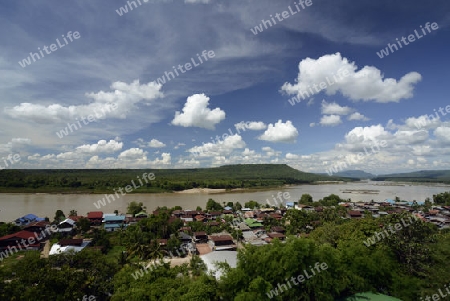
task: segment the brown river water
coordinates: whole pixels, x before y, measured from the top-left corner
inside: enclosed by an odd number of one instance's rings
[[[85,215],[90,211],[101,211],[112,214],[115,209],[122,213],[126,212],[127,204],[132,201],[143,202],[149,212],[160,206],[174,207],[178,205],[185,209],[194,209],[198,206],[205,208],[207,200],[211,198],[219,202],[239,201],[242,205],[249,200],[254,200],[266,205],[268,199],[274,205],[273,197],[277,197],[278,192],[289,193],[290,199],[280,198],[285,202],[295,202],[305,193],[311,194],[314,200],[318,200],[333,193],[338,195],[342,198],[354,201],[382,201],[386,199],[394,199],[397,195],[400,199],[410,201],[414,200],[424,201],[426,197],[432,198],[433,194],[450,191],[450,185],[408,184],[398,184],[387,182],[369,182],[334,184],[306,185],[291,186],[287,187],[263,191],[223,193],[217,194],[195,193],[129,194],[117,198],[99,209],[94,204],[104,196],[104,194],[44,194],[6,193],[0,194],[0,221],[8,222],[29,213],[33,213],[41,217],[49,217],[52,221],[56,210],[61,209],[67,216],[71,209],[77,210],[79,215]]]

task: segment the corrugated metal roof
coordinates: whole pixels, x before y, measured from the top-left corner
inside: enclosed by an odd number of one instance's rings
[[[125,215],[117,215],[112,216],[106,216],[103,218],[103,222],[116,221],[124,221],[126,217]]]

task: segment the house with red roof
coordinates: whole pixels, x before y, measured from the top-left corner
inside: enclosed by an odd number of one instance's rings
[[[91,225],[96,226],[98,226],[102,224],[103,216],[103,212],[101,211],[92,211],[94,212],[90,212],[87,214],[87,218],[90,220]]]
[[[33,232],[24,230],[8,235],[0,237],[0,250],[4,250],[8,248],[12,248],[14,247],[18,250],[39,250],[41,247],[41,242],[47,240],[49,236],[42,237],[42,235],[36,234]],[[25,244],[21,241],[24,240]]]
[[[349,214],[350,218],[360,218],[362,217],[362,213],[359,211],[355,210],[352,210],[348,211],[348,216]]]
[[[276,232],[270,232],[272,233],[267,233],[267,235],[268,237],[264,239],[267,243],[269,243],[274,239],[285,240],[286,236],[284,234]]]
[[[206,232],[204,231],[200,231],[198,232],[194,232],[193,238],[196,243],[206,243],[208,240],[208,236]]]
[[[40,232],[45,230],[47,225],[51,224],[50,223],[45,221],[40,221],[38,222],[33,222],[29,224],[24,227],[23,226],[23,230],[31,232]]]
[[[211,235],[210,237],[209,235],[209,239],[208,243],[213,251],[230,250],[236,250],[236,245],[233,240],[233,238],[229,235]]]

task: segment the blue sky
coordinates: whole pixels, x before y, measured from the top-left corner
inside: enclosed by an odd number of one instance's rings
[[[1,168],[192,168],[244,163],[286,163],[299,170],[322,173],[345,162],[342,169],[360,169],[377,174],[424,169],[450,169],[450,100],[448,96],[450,2],[437,0],[431,5],[422,1],[312,1],[301,4],[293,1],[245,0],[155,0],[130,2],[113,0],[64,2],[50,0],[43,3],[4,2],[0,11],[0,33],[4,41],[0,46],[0,88],[1,92],[0,144]],[[5,166],[4,161],[17,153],[21,159]],[[175,74],[170,80],[162,77],[167,71]],[[67,123],[78,125],[71,132]],[[401,48],[395,43],[405,37]],[[276,22],[269,26],[270,14]],[[428,118],[432,114],[438,115],[439,119]],[[383,147],[373,147],[383,142]]]

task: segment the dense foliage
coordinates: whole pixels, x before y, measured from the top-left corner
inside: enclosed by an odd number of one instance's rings
[[[436,194],[438,195],[433,195],[433,202],[438,205],[445,205],[450,206],[450,192],[443,192],[445,193]]]
[[[288,237],[284,244],[276,239],[266,246],[243,245],[238,252],[238,266],[232,270],[226,263],[220,265],[225,274],[218,280],[206,272],[206,268],[198,256],[187,257],[187,262],[173,268],[167,263],[162,263],[149,270],[143,268],[148,263],[172,254],[181,245],[176,235],[182,225],[181,221],[171,219],[171,213],[175,208],[158,208],[158,213],[120,231],[109,233],[102,230],[89,231],[86,235],[92,238],[94,246],[108,246],[101,251],[85,249],[81,253],[52,256],[48,259],[40,258],[38,252],[22,252],[0,263],[0,300],[75,300],[84,296],[96,295],[96,300],[227,300],[334,300],[360,292],[371,291],[393,296],[405,301],[416,300],[435,293],[447,283],[450,276],[448,259],[450,255],[450,231],[438,229],[435,225],[418,220],[371,245],[364,244],[368,239],[389,226],[411,218],[410,213],[394,214],[379,218],[350,219],[345,217],[345,208],[333,205],[341,200],[333,194],[319,201],[322,205],[329,207],[311,211],[289,210],[281,220],[265,220],[265,226],[284,226]],[[205,231],[212,233],[227,231],[237,238],[242,235],[231,228],[231,217],[226,216],[226,222],[214,226],[199,222],[190,222],[191,231]],[[310,271],[318,263],[324,263],[328,267],[304,282],[280,291],[280,286],[289,280]],[[163,248],[156,243],[156,239],[168,239],[167,247]],[[217,209],[218,203],[211,199],[207,202],[211,210]],[[12,226],[4,224],[0,228],[5,232],[13,231]],[[449,192],[434,196],[439,200],[448,198]],[[302,199],[308,202],[312,199],[305,194]]]
[[[445,183],[450,184],[450,170],[423,170],[425,171],[420,171],[407,173],[393,174],[384,175],[373,178],[372,180],[377,181],[384,181],[407,182],[411,182],[434,183]]]
[[[135,170],[131,169],[115,170],[108,169],[84,170],[80,169],[48,170],[0,170],[0,192],[65,192],[98,193],[108,192],[112,193],[114,188],[125,187],[133,180],[137,186],[140,186],[138,179],[145,173],[151,173],[155,174],[155,179],[147,183],[141,178],[143,185],[131,192],[164,192],[177,191],[194,188],[216,188],[220,189],[272,187],[281,185],[311,183],[315,181],[343,180],[341,178],[302,172],[283,164],[243,164],[241,165],[230,165],[213,168],[185,169],[143,169]]]

